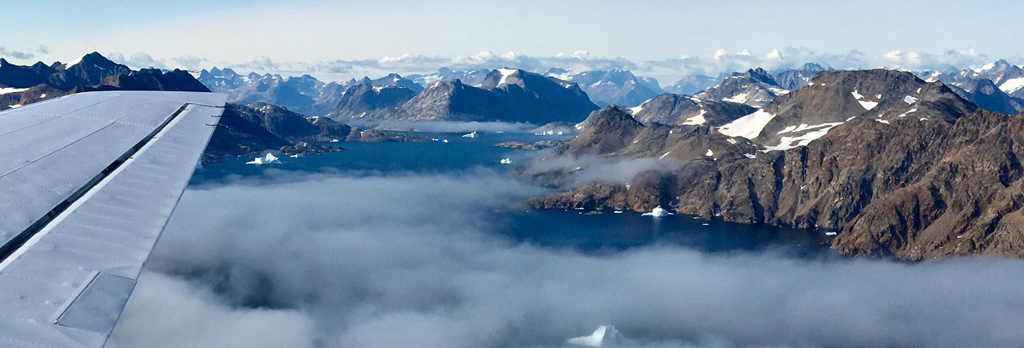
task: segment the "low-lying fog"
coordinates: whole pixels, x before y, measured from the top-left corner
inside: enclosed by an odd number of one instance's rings
[[[490,170],[474,170],[444,174],[304,174],[283,172],[256,179],[237,179],[190,188],[184,195],[110,341],[111,347],[246,347],[475,348],[498,347],[562,347],[567,338],[589,334],[601,324],[613,324],[639,347],[1022,347],[1024,341],[1024,261],[989,258],[952,259],[912,264],[866,259],[800,259],[777,252],[708,254],[670,245],[657,245],[598,255],[519,244],[494,233],[496,229],[481,212],[499,210],[545,191]]]

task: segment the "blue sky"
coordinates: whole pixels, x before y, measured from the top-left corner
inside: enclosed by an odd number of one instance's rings
[[[286,71],[312,70],[325,75],[327,69],[310,69],[314,65],[404,56],[460,58],[488,51],[500,56],[510,51],[535,58],[577,54],[592,58],[620,58],[636,63],[688,57],[712,57],[722,48],[731,55],[767,56],[775,49],[795,48],[812,53],[798,59],[845,55],[854,50],[862,56],[855,64],[923,68],[946,64],[979,64],[997,58],[1006,58],[1019,65],[1024,46],[1019,44],[1024,23],[1007,16],[1021,6],[1017,1],[730,1],[604,0],[536,1],[418,1],[396,0],[362,1],[151,1],[58,1],[4,3],[5,20],[0,22],[0,48],[33,55],[19,62],[69,60],[89,51],[121,54],[127,62],[138,52],[166,67],[229,65],[259,68],[245,63],[275,62],[262,67]],[[335,75],[358,75],[367,69],[335,69]],[[899,50],[898,64],[885,60],[885,55]],[[907,53],[917,54],[917,62],[907,61]],[[731,69],[729,64],[701,69]],[[650,72],[654,75],[686,72]]]

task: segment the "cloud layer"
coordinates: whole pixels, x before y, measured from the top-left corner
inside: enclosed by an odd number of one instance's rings
[[[325,80],[340,80],[367,75],[372,77],[394,72],[401,74],[431,73],[442,67],[458,70],[491,69],[502,67],[515,67],[537,72],[542,72],[555,67],[571,69],[576,72],[600,69],[627,69],[639,75],[656,77],[666,86],[685,76],[694,75],[716,75],[760,67],[771,70],[794,68],[812,62],[840,69],[861,69],[881,67],[910,70],[945,70],[951,67],[963,68],[980,66],[999,58],[1006,58],[1021,64],[1021,57],[995,57],[972,50],[949,50],[937,53],[897,50],[875,55],[855,50],[844,53],[829,53],[817,52],[805,47],[786,47],[754,54],[748,50],[729,51],[721,49],[709,54],[678,57],[660,60],[633,61],[620,57],[595,57],[584,51],[546,56],[531,55],[509,52],[502,54],[486,51],[464,56],[436,56],[405,54],[400,56],[388,56],[376,59],[319,61],[315,62],[279,62],[263,55],[248,62],[217,62],[198,57],[188,56],[163,59],[155,59],[142,52],[126,56],[120,53],[110,53],[113,59],[133,67],[179,68],[194,70],[216,66],[236,68],[241,72],[280,73],[284,75],[311,74]]]
[[[773,253],[707,254],[670,245],[656,245],[603,256],[517,243],[495,234],[491,211],[515,208],[514,203],[543,190],[488,171],[471,171],[452,174],[344,176],[291,174],[189,189],[148,267],[159,274],[144,278],[111,339],[120,347],[383,347],[557,347],[570,337],[589,334],[600,324],[614,324],[627,336],[649,347],[961,347],[965,346],[1018,347],[1024,344],[1024,297],[1024,261],[978,258],[907,264],[861,259],[797,259]]]

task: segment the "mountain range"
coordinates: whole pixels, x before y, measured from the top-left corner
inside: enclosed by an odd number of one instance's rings
[[[637,105],[663,92],[656,79],[636,76],[630,71],[618,69],[586,71],[574,74],[564,69],[549,69],[545,75],[576,83],[585,91],[594,103],[600,106],[613,105],[619,105],[632,106]]]
[[[93,52],[74,62],[18,66],[0,58],[0,110],[81,91],[124,89],[228,92],[235,103],[229,104],[202,160],[211,161],[272,151],[287,154],[310,154],[341,149],[317,143],[353,141],[422,141],[412,135],[354,128],[342,122],[431,121],[498,121],[575,126],[579,133],[540,158],[594,156],[618,159],[648,158],[680,161],[668,170],[646,170],[624,182],[600,180],[529,200],[539,209],[623,210],[648,211],[660,206],[682,213],[731,221],[813,229],[833,235],[832,247],[845,254],[887,256],[910,260],[976,253],[1024,256],[1024,190],[1024,114],[1020,113],[1024,91],[1024,69],[1002,60],[974,69],[914,73],[884,69],[845,71],[810,63],[797,69],[768,72],[759,68],[723,76],[717,84],[695,90],[715,79],[695,75],[663,89],[655,81],[624,70],[602,70],[576,73],[556,68],[541,74],[513,68],[466,71],[440,69],[437,73],[324,83],[311,76],[285,77],[273,74],[239,74],[231,69],[202,70],[195,76],[183,70],[131,69]],[[559,188],[575,171],[528,174]]]
[[[341,82],[322,82],[311,76],[284,77],[274,74],[239,74],[230,69],[214,69],[198,73],[200,81],[211,89],[231,93],[229,100],[239,103],[260,102],[283,106],[304,114],[329,116],[340,120],[367,123],[386,121],[479,120],[522,122],[527,119],[539,122],[546,121],[577,122],[586,115],[580,110],[592,110],[596,107],[580,103],[575,110],[559,110],[561,99],[572,100],[566,93],[557,93],[557,89],[531,86],[519,94],[496,90],[495,85],[485,86],[486,82],[502,70],[536,74],[518,69],[482,69],[465,71],[443,68],[434,73],[402,76],[393,73],[375,80],[368,77]],[[700,115],[717,127],[752,113],[747,109],[730,106],[737,103],[761,109],[777,98],[811,83],[811,79],[819,72],[834,72],[833,68],[808,62],[799,68],[774,70],[752,69],[715,78],[701,75],[686,76],[674,85],[662,88],[655,79],[633,75],[631,71],[616,69],[575,72],[553,67],[542,75],[570,90],[574,82],[594,106],[617,105],[629,107],[641,122],[697,122]],[[984,109],[1005,113],[1014,113],[1024,108],[1024,101],[1006,92],[1024,93],[1020,86],[1024,70],[1002,60],[979,68],[939,73],[927,72],[918,73],[925,81],[941,81],[962,98]],[[810,140],[799,134],[788,134],[793,143],[805,143]],[[764,113],[751,118],[766,119],[770,113],[766,108]],[[873,102],[871,94],[861,94],[867,103]],[[821,135],[828,128],[811,128]],[[561,95],[537,94],[540,90]],[[517,100],[532,93],[534,97]],[[525,117],[529,114],[540,114],[535,117]]]
[[[616,158],[671,157],[684,160],[678,170],[646,171],[625,182],[598,181],[560,193],[531,199],[533,207],[545,209],[619,210],[649,211],[660,205],[678,212],[729,221],[814,229],[836,235],[831,246],[843,254],[885,256],[911,260],[963,254],[994,254],[1024,256],[1024,229],[1019,228],[1024,211],[1020,188],[1024,186],[1024,170],[1019,161],[1024,152],[1024,114],[1009,115],[982,109],[940,82],[928,82],[908,72],[879,69],[856,71],[820,71],[803,87],[776,99],[744,118],[750,126],[742,136],[729,133],[738,130],[734,121],[720,127],[681,124],[672,126],[636,121],[626,110],[610,107],[601,110],[578,135],[557,148],[551,157],[595,155]],[[801,140],[785,139],[791,133]]]
[[[94,52],[84,56],[79,60],[67,63],[55,62],[49,65],[39,62],[27,67],[13,64],[0,57],[0,110],[16,107],[77,92],[96,90],[155,90],[178,91],[209,91],[209,89],[195,79],[186,71],[180,70],[164,71],[156,69],[133,70],[126,66],[109,60],[98,53]]]
[[[944,83],[964,98],[973,102],[983,109],[1005,113],[1012,113],[1024,110],[1024,68],[1010,64],[1004,60],[999,60],[976,69],[965,69],[946,72],[925,72],[920,75],[928,81],[938,81]]]
[[[562,121],[581,122],[589,113],[597,108],[579,85],[519,69],[502,68],[491,71],[478,86],[472,86],[457,80],[435,82],[422,91],[412,94],[404,93],[405,100],[387,98],[388,102],[371,105],[365,102],[340,104],[329,115],[340,120],[381,121],[490,121],[523,122],[537,124]],[[358,92],[362,95],[371,94],[359,100],[381,100],[385,94],[397,95],[402,91],[393,89],[402,87],[382,87],[353,91],[352,86],[349,92]]]

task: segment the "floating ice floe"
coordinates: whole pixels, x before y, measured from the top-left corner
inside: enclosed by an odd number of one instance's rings
[[[298,158],[302,156],[299,154],[292,154],[294,155],[290,155],[289,157],[294,158]]]
[[[504,158],[500,160],[501,165],[502,164],[511,164],[512,162],[510,158]]]
[[[336,143],[340,141],[337,139],[333,139],[329,142]]]
[[[440,139],[438,138],[431,138],[431,141],[438,142],[436,141],[440,141]]]
[[[669,211],[664,209],[659,205],[650,212],[646,213],[643,213],[642,216],[662,217],[672,215],[674,214],[670,212]]]
[[[462,135],[463,138],[477,138],[478,136],[477,130],[467,134]]]
[[[270,153],[268,153],[262,157],[257,157],[252,161],[246,162],[246,164],[259,165],[267,164],[280,163],[280,161],[277,157]]]
[[[595,331],[591,335],[572,338],[566,340],[566,343],[573,346],[600,347],[617,347],[632,346],[633,342],[616,330],[614,326],[608,325],[602,325]]]
[[[442,139],[442,143],[449,143],[449,140],[447,139]]]
[[[833,231],[830,231],[823,233],[827,236],[836,236],[837,234],[838,233]]]

